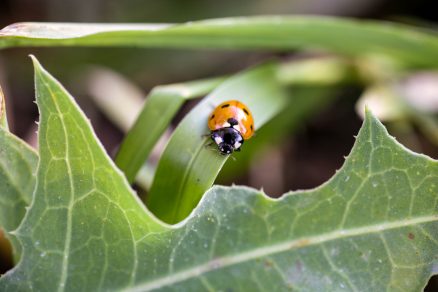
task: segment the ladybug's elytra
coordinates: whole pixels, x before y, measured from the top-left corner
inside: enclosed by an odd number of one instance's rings
[[[230,154],[234,151],[239,151],[244,141],[250,139],[254,133],[254,122],[253,117],[247,106],[236,100],[232,100],[224,102],[217,106],[213,112],[209,117],[208,126],[211,131],[210,137],[217,145],[222,154]]]

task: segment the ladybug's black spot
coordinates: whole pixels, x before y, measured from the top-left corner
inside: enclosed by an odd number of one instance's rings
[[[215,115],[213,114],[210,119],[210,120],[214,119]]]
[[[252,131],[253,129],[253,125],[251,123],[250,128]]]
[[[221,106],[221,108],[225,108],[230,106],[230,104],[225,104]]]
[[[231,127],[237,125],[238,125],[238,121],[234,118],[230,118],[227,120]]]
[[[249,113],[247,109],[245,108],[243,108],[243,112],[244,111],[246,115],[249,115]]]

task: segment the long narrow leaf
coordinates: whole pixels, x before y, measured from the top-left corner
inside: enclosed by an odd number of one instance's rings
[[[250,70],[229,79],[220,86],[194,108],[183,120],[175,131],[160,160],[150,192],[147,199],[148,208],[157,216],[164,221],[170,223],[175,223],[185,218],[195,207],[206,190],[211,187],[218,173],[228,157],[222,155],[215,149],[206,146],[207,141],[203,136],[209,133],[207,126],[207,119],[213,108],[221,102],[232,99],[240,100],[248,106],[254,115],[256,129],[258,129],[280,111],[286,103],[287,97],[275,74],[276,64],[266,64]],[[247,143],[251,143],[250,139]]]
[[[229,18],[192,22],[184,24],[79,24],[59,23],[18,23],[7,27],[0,31],[0,48],[27,46],[93,46],[97,47],[110,46],[139,47],[203,48],[224,49],[256,49],[284,50],[308,48],[323,49],[350,55],[377,54],[383,54],[411,64],[426,66],[438,66],[438,38],[436,34],[421,31],[411,26],[373,21],[365,21],[325,17],[269,16],[262,17],[251,17]]]
[[[137,173],[152,150],[159,138],[164,132],[179,109],[185,100],[201,96],[206,94],[212,90],[222,82],[223,78],[212,79],[162,86],[155,87],[149,96],[141,112],[134,125],[121,144],[120,149],[116,157],[115,161],[118,166],[125,174],[129,182],[133,182]]]
[[[336,92],[335,88],[325,87],[306,87],[291,89],[292,95],[289,99],[287,106],[283,108],[280,112],[261,129],[257,133],[256,139],[255,143],[247,143],[244,150],[236,156],[236,161],[228,160],[221,171],[218,179],[221,181],[231,181],[236,178],[236,174],[241,174],[247,169],[257,156],[267,148],[277,145],[282,145],[281,141],[290,137],[304,124],[304,121],[317,113],[331,104],[336,100]]]

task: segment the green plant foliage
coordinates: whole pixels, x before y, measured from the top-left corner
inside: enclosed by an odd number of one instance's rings
[[[13,235],[9,233],[17,228],[24,216],[26,207],[30,204],[35,182],[35,176],[38,158],[37,153],[24,142],[9,132],[6,115],[5,98],[0,86],[0,229],[6,230],[6,234],[12,245],[15,260],[19,259],[21,252],[21,246]]]
[[[302,16],[260,16],[258,17],[248,17],[228,18],[191,22],[184,24],[76,24],[54,23],[18,23],[7,27],[0,31],[0,48],[23,46],[118,46],[155,47],[233,49],[268,50],[286,50],[306,48],[323,49],[348,55],[381,54],[412,65],[429,66],[438,66],[436,55],[438,48],[438,35],[409,26],[392,23],[372,21],[364,21],[326,17]]]
[[[245,144],[245,150],[234,156],[236,160],[227,160],[219,175],[219,180],[235,180],[236,174],[240,174],[247,170],[252,162],[265,150],[276,145],[280,145],[294,133],[303,125],[305,120],[310,118],[334,102],[337,90],[329,87],[321,87],[316,86],[312,87],[295,87],[290,89],[291,95],[288,99],[287,105],[271,120],[259,130],[257,132],[253,143],[249,143]]]
[[[16,229],[24,217],[26,207],[30,204],[35,184],[35,174],[37,166],[38,157],[36,152],[32,149],[24,142],[12,134],[8,132],[6,128],[0,125],[0,228],[4,229],[6,232],[10,232]],[[19,258],[21,251],[21,247],[13,235],[7,233],[8,237],[11,241],[15,259]],[[0,100],[1,98],[1,88],[0,90]]]
[[[115,161],[117,165],[125,174],[131,184],[134,180],[137,173],[149,155],[157,141],[164,132],[182,105],[186,100],[198,97],[207,94],[222,82],[224,78],[215,78],[211,79],[155,87],[149,95],[135,123],[126,136],[121,145],[116,157]]]
[[[0,87],[0,127],[2,127],[6,129],[8,128],[6,113],[5,99],[1,86]]]
[[[204,135],[211,133],[207,126],[208,117],[216,106],[227,100],[236,99],[247,105],[254,117],[255,129],[260,129],[264,124],[275,116],[285,105],[287,101],[287,95],[276,77],[276,64],[271,63],[259,66],[232,77],[218,87],[197,105],[181,122],[173,134],[159,162],[151,189],[147,197],[147,206],[155,215],[165,222],[173,224],[185,219],[197,204],[203,195],[212,185],[224,163],[229,157],[220,154],[214,145],[206,146],[212,141]],[[252,140],[245,143],[251,144]],[[241,147],[245,149],[246,144]]]
[[[291,134],[291,128],[295,127],[307,116],[330,103],[333,99],[325,95],[331,92],[330,88],[322,86],[332,86],[336,84],[351,82],[351,77],[355,75],[349,63],[344,59],[333,57],[321,57],[284,63],[276,65],[275,72],[270,78],[276,76],[281,86],[294,85],[292,96],[287,98],[288,104],[287,108],[282,109],[279,117],[275,117],[275,121],[271,121],[268,129],[264,126],[261,130],[257,130],[257,138],[245,144],[245,151],[238,154],[238,163],[228,163],[229,169],[224,173],[234,177],[246,168],[247,163],[262,146],[270,143],[279,142],[273,137],[284,136],[285,131]],[[176,84],[164,85],[155,87],[150,94],[141,112],[134,125],[125,138],[115,159],[117,166],[123,171],[130,182],[136,177],[136,184],[149,191],[156,168],[145,164],[139,172],[139,169],[149,154],[159,138],[184,101],[204,95],[210,92],[226,79],[223,77],[219,77]],[[316,91],[311,89],[306,95],[299,87],[317,87]],[[263,82],[254,82],[254,89],[263,86]],[[272,93],[259,98],[272,99]],[[204,191],[211,186],[206,184]]]
[[[173,227],[160,223],[146,210],[135,196],[124,177],[107,156],[92,131],[90,124],[66,91],[35,61],[37,100],[41,116],[39,135],[40,159],[34,200],[16,234],[23,245],[23,256],[18,266],[0,279],[0,291],[93,291],[106,290],[146,291],[154,289],[192,291],[197,290],[272,291],[293,289],[311,291],[356,290],[376,291],[389,290],[412,291],[421,290],[432,273],[438,251],[437,215],[438,162],[407,150],[388,135],[383,126],[369,112],[360,131],[355,145],[341,170],[328,182],[316,189],[285,194],[280,200],[273,200],[256,190],[244,187],[215,187],[206,193],[199,205],[186,220]]]

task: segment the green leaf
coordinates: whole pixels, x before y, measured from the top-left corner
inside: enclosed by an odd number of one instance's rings
[[[147,206],[157,217],[168,223],[176,223],[186,218],[197,204],[203,195],[212,185],[224,163],[229,157],[220,154],[214,146],[210,147],[206,146],[210,140],[204,136],[210,132],[207,126],[208,117],[216,106],[222,102],[233,99],[239,100],[248,106],[254,116],[255,130],[260,129],[265,123],[276,115],[285,105],[287,101],[287,97],[276,76],[276,64],[265,64],[242,73],[230,78],[211,93],[202,101],[183,119],[174,132],[163,153],[156,170],[153,183],[147,197]],[[245,143],[242,147],[244,152],[246,144],[252,143],[256,138]]]
[[[184,101],[204,95],[210,92],[226,79],[222,77],[217,77],[208,79],[175,84],[156,86],[149,95],[140,115],[124,140],[115,159],[117,165],[125,174],[131,183],[136,177],[136,183],[141,185],[149,191],[151,178],[155,170],[146,165],[139,173],[140,167],[149,155],[153,147]],[[343,59],[332,57],[319,57],[319,58],[296,60],[277,65],[275,74],[278,78],[280,83],[285,84],[303,85],[312,86],[331,85],[349,81],[352,75],[351,66]],[[327,98],[317,98],[313,96],[292,98],[293,105],[284,115],[298,121],[304,113],[312,108],[321,107],[326,104]],[[245,151],[239,155],[239,162],[242,156],[250,156],[247,147],[261,144],[260,132],[257,131],[257,143],[245,146]],[[270,132],[278,132],[285,128],[282,124],[288,124],[288,121],[279,121],[275,127],[279,130]],[[119,97],[112,99],[121,100],[126,100],[127,96]],[[121,108],[120,103],[117,107],[115,104],[113,108]],[[325,92],[330,91],[324,88]]]
[[[135,241],[142,237],[146,232],[157,232],[163,229],[162,225],[153,220],[131,189],[121,173],[106,154],[92,131],[89,123],[72,99],[57,81],[41,68],[34,58],[37,100],[40,111],[39,143],[40,161],[38,166],[35,199],[16,233],[24,248],[23,256],[8,282],[8,277],[2,278],[1,292],[15,286],[19,290],[32,288],[41,291],[52,291],[65,288],[85,287],[89,290],[96,290],[101,284],[117,283],[116,286],[127,285],[134,280],[132,272],[137,266]],[[88,280],[80,274],[91,268]],[[19,275],[23,276],[16,282]],[[114,254],[118,249],[123,250]]]
[[[355,145],[341,170],[329,181],[316,189],[290,193],[275,201],[254,189],[243,187],[215,187],[206,193],[199,205],[185,221],[175,226],[164,225],[158,222],[141,206],[123,176],[109,159],[95,137],[88,122],[65,90],[36,63],[37,100],[41,111],[40,136],[40,160],[34,201],[17,233],[24,247],[24,253],[18,266],[0,279],[0,291],[106,291],[110,290],[147,291],[155,289],[184,291],[217,290],[249,291],[260,290],[272,291],[283,290],[325,291],[346,290],[381,291],[388,290],[417,291],[422,289],[436,266],[438,250],[438,213],[437,208],[438,162],[407,150],[390,137],[382,125],[368,113]]]
[[[305,121],[316,115],[323,109],[327,107],[334,102],[336,96],[336,92],[335,88],[313,86],[315,87],[302,87],[298,86],[291,89],[291,95],[288,99],[287,105],[271,120],[259,130],[258,129],[255,143],[249,143],[245,144],[245,150],[235,156],[236,160],[228,160],[220,172],[218,179],[220,181],[232,181],[236,179],[236,175],[244,173],[257,158],[261,154],[269,148],[277,145],[281,145],[284,140],[289,138],[295,133],[304,125]]]
[[[8,126],[6,114],[5,98],[0,85],[0,229],[3,229],[12,246],[14,258],[17,262],[21,255],[21,246],[15,237],[10,233],[17,228],[24,216],[26,207],[30,205],[35,182],[35,175],[37,166],[38,156],[36,152],[23,141],[19,139],[8,131]]]
[[[6,114],[6,110],[5,99],[1,86],[0,87],[0,127],[4,127],[2,128],[8,129],[8,126]]]
[[[117,154],[115,161],[118,166],[125,174],[129,182],[133,182],[137,173],[142,166],[160,137],[164,132],[182,105],[186,100],[198,97],[206,94],[212,90],[223,81],[223,78],[213,78],[211,79],[155,87],[149,95],[144,106],[135,123],[124,139]]]
[[[35,176],[38,159],[38,154],[24,142],[13,135],[4,128],[0,126],[0,228],[4,229],[12,244],[14,256],[15,260],[19,258],[21,253],[21,246],[13,235],[9,233],[17,228],[24,216],[26,207],[30,205],[35,182]]]
[[[94,46],[98,47],[109,46],[192,48],[263,50],[286,50],[307,48],[322,49],[349,55],[380,54],[403,61],[409,64],[427,66],[438,66],[436,55],[438,48],[438,38],[435,33],[427,32],[411,26],[385,22],[357,20],[326,17],[304,16],[259,16],[257,17],[247,17],[229,18],[191,22],[184,24],[77,24],[55,23],[18,23],[9,26],[0,31],[0,48],[27,46]]]

